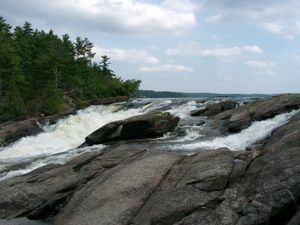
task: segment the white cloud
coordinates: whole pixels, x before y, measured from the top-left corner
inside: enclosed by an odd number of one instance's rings
[[[12,0],[8,1],[0,1],[0,14],[9,17],[13,20],[18,17],[33,18],[39,20],[43,20],[49,23],[54,23],[58,26],[63,27],[91,30],[95,32],[133,32],[138,33],[167,31],[165,32],[178,32],[192,27],[196,24],[195,9],[195,4],[188,0],[181,1],[177,0],[174,2],[177,4],[171,4],[170,0],[166,0],[161,3],[150,3],[140,0],[54,0],[50,1],[30,0]]]
[[[244,45],[246,46],[242,46],[241,49],[246,52],[257,54],[262,54],[263,52],[263,50],[259,47],[255,45]]]
[[[247,45],[243,46],[239,46],[228,48],[222,48],[206,49],[201,52],[200,55],[204,57],[230,57],[240,55],[246,53],[257,54],[261,54],[264,52],[257,46],[252,46]]]
[[[161,5],[166,8],[172,9],[177,11],[186,12],[194,12],[198,8],[197,5],[190,0],[164,0]]]
[[[191,43],[183,44],[179,45],[177,48],[169,49],[165,51],[167,55],[184,56],[192,55],[204,57],[212,57],[223,58],[235,56],[245,54],[262,54],[263,50],[259,47],[255,45],[248,45],[231,47],[223,48],[217,47],[219,48],[202,49],[199,44],[198,44],[194,42],[189,42]]]
[[[113,48],[109,49],[99,48],[95,48],[96,55],[99,57],[103,55],[105,55],[109,56],[112,60],[124,62],[133,63],[153,64],[157,64],[160,62],[157,58],[146,51],[142,50],[132,49],[125,49]]]
[[[267,30],[268,30],[274,33],[280,33],[282,31],[283,27],[279,24],[275,22],[264,22],[266,23],[261,23],[261,26]]]
[[[219,15],[214,15],[207,18],[206,21],[206,22],[210,24],[217,23],[221,22],[224,18],[225,17],[221,14],[217,14]]]
[[[256,68],[272,68],[276,67],[276,64],[272,62],[255,61],[249,61],[245,63],[247,64],[246,65]]]
[[[206,7],[216,6],[222,11],[222,15],[234,19],[246,19],[253,22],[262,28],[270,32],[281,35],[286,38],[291,40],[300,35],[300,0],[287,0],[283,1],[275,0],[245,1],[227,0],[223,1],[211,0],[206,2]]]
[[[272,75],[276,73],[272,70],[278,66],[276,64],[272,62],[256,61],[249,61],[245,63],[246,65],[255,69],[258,73],[263,74]]]
[[[183,65],[171,64],[160,64],[162,65],[152,66],[144,66],[139,68],[140,71],[145,72],[165,72],[172,73],[189,72],[193,72],[193,69],[191,67],[187,67]]]

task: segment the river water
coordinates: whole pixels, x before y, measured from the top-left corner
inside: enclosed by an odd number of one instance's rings
[[[212,149],[226,147],[232,150],[243,150],[254,143],[266,137],[276,128],[287,122],[296,112],[285,113],[264,121],[255,122],[248,128],[239,133],[226,136],[219,136],[216,134],[211,134],[205,124],[207,118],[203,117],[191,117],[190,112],[195,109],[205,107],[205,104],[221,101],[223,99],[212,99],[204,101],[204,99],[136,99],[129,103],[119,103],[108,106],[91,106],[83,110],[79,110],[76,114],[60,120],[54,125],[42,127],[45,131],[37,135],[25,137],[7,147],[0,149],[0,180],[24,174],[42,166],[53,163],[63,163],[78,155],[88,151],[104,148],[106,145],[100,145],[82,148],[76,148],[83,143],[86,136],[102,126],[110,122],[153,111],[167,111],[181,119],[178,128],[175,132],[167,134],[163,137],[136,142],[149,150],[155,149],[165,151],[181,151],[187,154],[192,154],[203,149]],[[237,99],[241,105],[245,101],[252,101],[249,99]]]

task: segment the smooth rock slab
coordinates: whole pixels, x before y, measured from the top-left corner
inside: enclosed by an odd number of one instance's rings
[[[126,159],[135,157],[139,154],[141,154],[145,151],[141,149],[130,149],[121,151],[117,148],[103,155],[101,151],[97,151],[86,153],[70,161],[64,165],[49,165],[33,171],[25,175],[13,178],[0,182],[0,218],[4,218],[8,219],[25,216],[35,219],[45,218],[57,213],[57,212],[79,187],[95,177],[98,176],[108,169],[116,166]]]
[[[127,224],[143,205],[146,200],[160,183],[171,167],[179,161],[183,157],[178,155],[165,153],[152,153],[148,152],[139,159],[113,169],[105,174],[93,180],[75,194],[59,215],[54,220],[54,225],[106,225]]]
[[[224,189],[229,181],[233,163],[233,153],[227,149],[219,149],[217,150],[204,150],[196,155],[184,158],[180,163],[172,168],[158,190],[149,198],[143,207],[133,220],[131,224],[138,225],[167,224],[173,224],[199,208],[205,208],[208,204],[215,205],[219,196],[222,195]]]

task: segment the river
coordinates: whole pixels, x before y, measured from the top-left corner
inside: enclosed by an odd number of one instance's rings
[[[219,136],[219,134],[211,133],[205,122],[207,121],[207,117],[191,117],[190,112],[195,109],[205,107],[205,104],[221,101],[221,98],[213,99],[182,99],[178,98],[176,99],[136,99],[129,103],[118,103],[107,106],[93,106],[80,110],[76,114],[60,120],[55,125],[47,125],[43,127],[44,132],[34,136],[25,137],[10,145],[0,149],[0,180],[24,174],[42,166],[53,163],[64,163],[74,157],[85,152],[106,147],[105,145],[100,145],[82,148],[77,148],[83,143],[86,136],[102,126],[110,122],[153,111],[167,111],[181,119],[178,127],[176,131],[171,133],[165,134],[163,137],[135,142],[150,150],[175,151],[183,151],[187,154],[192,154],[203,149],[212,149],[226,147],[232,150],[244,150],[256,142],[266,137],[276,128],[288,121],[288,119],[296,113],[295,111],[288,113],[278,115],[271,119],[255,122],[249,127],[238,133],[225,136]],[[242,104],[252,99],[241,98],[235,100]]]

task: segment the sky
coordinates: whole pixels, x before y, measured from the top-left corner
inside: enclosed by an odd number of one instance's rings
[[[300,93],[300,0],[155,0],[0,0],[0,16],[4,17],[12,26],[21,25],[26,21],[30,22],[34,28],[46,30],[52,29],[60,35],[67,33],[74,39],[78,36],[87,38],[93,43],[96,54],[95,61],[100,61],[102,55],[108,55],[111,59],[111,67],[115,73],[125,79],[138,79],[142,80],[141,89],[189,92],[240,93]]]

